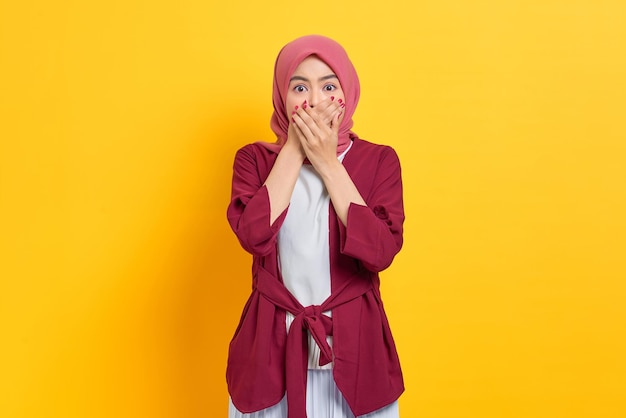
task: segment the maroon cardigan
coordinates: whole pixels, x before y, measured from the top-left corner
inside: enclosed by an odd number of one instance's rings
[[[243,248],[253,255],[253,288],[230,346],[226,377],[231,398],[237,409],[245,413],[261,410],[278,403],[287,392],[289,418],[306,418],[306,396],[307,340],[305,330],[309,330],[321,348],[320,365],[334,360],[333,377],[355,416],[364,415],[392,403],[404,390],[402,374],[395,346],[380,296],[378,272],[388,267],[401,247],[404,217],[400,163],[392,147],[373,144],[353,136],[352,147],[343,160],[343,164],[368,206],[353,204],[349,207],[347,228],[339,220],[331,204],[329,212],[331,295],[321,306],[302,307],[282,283],[277,259],[277,234],[285,218],[288,208],[270,225],[270,204],[267,188],[263,185],[277,157],[276,153],[258,143],[243,146],[235,156],[231,200],[227,213],[228,220]],[[286,310],[295,315],[290,331],[286,332]],[[326,344],[326,335],[333,335],[333,350]],[[325,310],[332,310],[332,319],[320,313]]]

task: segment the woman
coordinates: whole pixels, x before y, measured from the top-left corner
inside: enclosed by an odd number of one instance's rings
[[[403,208],[400,165],[394,149],[360,140],[352,130],[352,118],[360,93],[357,74],[344,49],[332,39],[313,35],[296,39],[281,50],[275,63],[271,127],[277,136],[276,144],[255,143],[242,147],[235,156],[231,201],[227,213],[229,222],[244,249],[253,255],[253,290],[229,348],[227,379],[230,396],[229,417],[300,418],[313,418],[366,416],[379,418],[398,417],[397,400],[404,389],[399,361],[380,297],[378,272],[388,267],[402,246]]]

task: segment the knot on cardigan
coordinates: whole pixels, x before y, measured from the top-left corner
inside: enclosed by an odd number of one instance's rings
[[[307,329],[320,349],[319,365],[323,366],[332,362],[333,358],[332,350],[326,339],[326,335],[332,335],[332,319],[322,313],[322,309],[320,305],[311,305],[304,308],[304,310],[298,316],[302,315],[302,328]]]
[[[320,349],[320,359],[319,364],[323,366],[334,360],[333,352],[326,340],[327,336],[333,335],[333,320],[322,312],[332,311],[336,308],[361,297],[366,293],[373,290],[373,284],[371,280],[352,280],[345,282],[343,286],[333,291],[332,295],[319,306],[313,305],[304,308],[274,275],[259,265],[258,277],[254,285],[256,289],[268,302],[281,309],[294,315],[294,319],[287,333],[285,360],[285,377],[289,418],[306,418],[306,392],[308,339],[303,331],[308,330]]]
[[[304,314],[307,318],[318,319],[315,317],[319,317],[322,313],[320,305],[311,305],[304,308]]]

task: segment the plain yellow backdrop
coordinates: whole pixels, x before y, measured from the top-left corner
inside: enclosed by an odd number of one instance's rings
[[[299,35],[320,32],[345,45],[361,77],[362,98],[355,116],[355,130],[363,138],[395,147],[403,165],[407,221],[404,247],[391,268],[382,274],[384,298],[404,368],[407,390],[400,403],[403,418],[623,418],[626,414],[626,104],[626,3],[621,0],[503,0],[256,2],[170,1],[0,1],[0,418],[226,417],[227,394],[224,377],[227,346],[250,288],[250,258],[239,246],[225,219],[234,151],[248,142],[273,139],[270,129],[272,64],[281,46]]]

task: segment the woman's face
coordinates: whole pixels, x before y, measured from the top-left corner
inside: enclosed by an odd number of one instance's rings
[[[289,116],[296,106],[301,107],[305,99],[308,106],[313,107],[325,100],[330,100],[332,95],[337,102],[340,98],[342,103],[346,100],[340,84],[338,78],[327,64],[315,56],[309,56],[302,61],[296,68],[291,77],[288,87],[286,99],[286,111]]]

